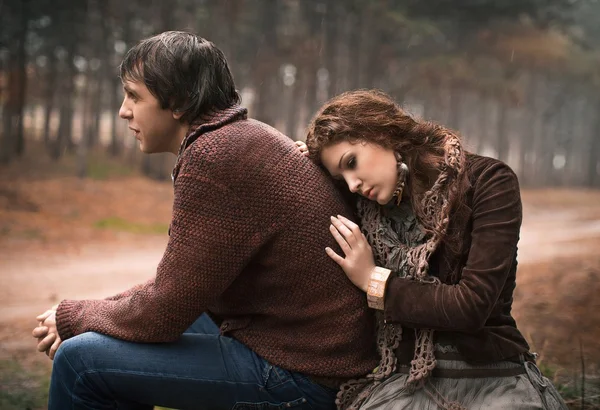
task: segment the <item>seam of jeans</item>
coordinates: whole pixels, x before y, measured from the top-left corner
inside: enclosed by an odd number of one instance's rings
[[[278,388],[287,383],[289,383],[293,381],[294,380],[288,379],[280,382],[271,386],[266,386],[264,387],[266,391],[270,391],[274,389]]]
[[[79,383],[82,378],[80,373],[85,373],[85,371],[83,372],[78,372],[75,368],[71,363],[67,355],[63,353],[64,359],[66,362],[76,374],[77,376],[74,382],[73,383],[71,390],[71,401],[72,409],[75,409],[75,399],[73,396],[73,394],[75,390],[75,386]]]
[[[263,385],[266,388],[269,379],[273,368],[273,365],[267,363],[267,364],[262,372],[261,377]]]
[[[226,341],[224,341],[224,337],[220,335],[217,338],[218,343],[217,343],[222,363],[226,373],[228,379],[232,378],[231,377],[231,374],[230,369],[227,364],[227,362],[225,359],[223,345]]]
[[[289,371],[287,375],[285,370],[275,365],[273,365],[263,360],[266,365],[265,369],[262,374],[263,384],[264,389],[268,391],[279,387],[289,382],[293,382],[293,377]],[[272,380],[272,385],[268,385],[270,380]]]
[[[129,371],[118,369],[96,369],[94,370],[86,370],[77,374],[79,375],[92,374],[105,372],[108,373],[116,373],[133,375],[137,375],[149,377],[166,377],[176,379],[196,381],[205,382],[222,383],[237,384],[250,385],[254,385],[262,387],[259,383],[253,382],[234,381],[224,380],[208,379],[189,377],[181,376],[170,374],[158,374],[145,372],[135,371]],[[289,381],[287,380],[277,386]]]

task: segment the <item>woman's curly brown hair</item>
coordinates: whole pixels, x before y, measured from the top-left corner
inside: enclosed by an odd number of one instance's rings
[[[407,189],[417,217],[421,216],[420,198],[434,183],[444,163],[444,147],[449,134],[457,136],[449,129],[433,123],[416,119],[407,113],[387,94],[378,90],[357,90],[343,93],[329,100],[317,113],[309,125],[306,138],[310,158],[317,164],[321,164],[321,153],[324,148],[343,141],[354,143],[361,141],[377,144],[400,153],[409,170]],[[452,175],[453,183],[456,188],[450,200],[454,208],[467,187],[457,181],[464,175]],[[427,231],[435,231],[436,227],[424,226]],[[449,235],[443,235],[447,240]]]

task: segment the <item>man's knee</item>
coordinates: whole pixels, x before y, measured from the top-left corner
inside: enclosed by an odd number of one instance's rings
[[[56,353],[54,360],[54,367],[67,365],[77,372],[79,372],[92,365],[94,358],[94,353],[98,353],[98,347],[106,336],[91,332],[87,332],[73,337],[61,343]]]

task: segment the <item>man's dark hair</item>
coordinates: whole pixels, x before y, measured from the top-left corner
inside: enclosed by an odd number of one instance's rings
[[[240,103],[240,97],[236,90],[232,75],[224,55],[213,43],[191,33],[175,31],[168,31],[143,40],[127,52],[120,66],[120,76],[123,81],[136,81],[143,82],[151,93],[157,98],[163,109],[169,108],[175,111],[183,112],[182,121],[191,122],[200,116],[214,109],[224,109]]]

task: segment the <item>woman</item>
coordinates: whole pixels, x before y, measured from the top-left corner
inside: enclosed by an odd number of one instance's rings
[[[458,136],[448,129],[413,119],[394,103],[388,95],[377,91],[352,91],[334,98],[323,106],[309,126],[305,145],[300,143],[300,149],[325,168],[334,179],[344,182],[352,195],[362,230],[352,221],[342,216],[332,216],[330,229],[345,255],[339,255],[327,247],[326,253],[342,267],[351,281],[366,293],[369,305],[379,312],[378,346],[382,357],[380,366],[363,379],[350,381],[341,388],[337,400],[338,408],[384,409],[562,409],[566,407],[555,389],[539,372],[525,340],[511,315],[516,269],[516,253],[521,221],[521,203],[517,177],[508,166],[499,161],[465,152]]]

